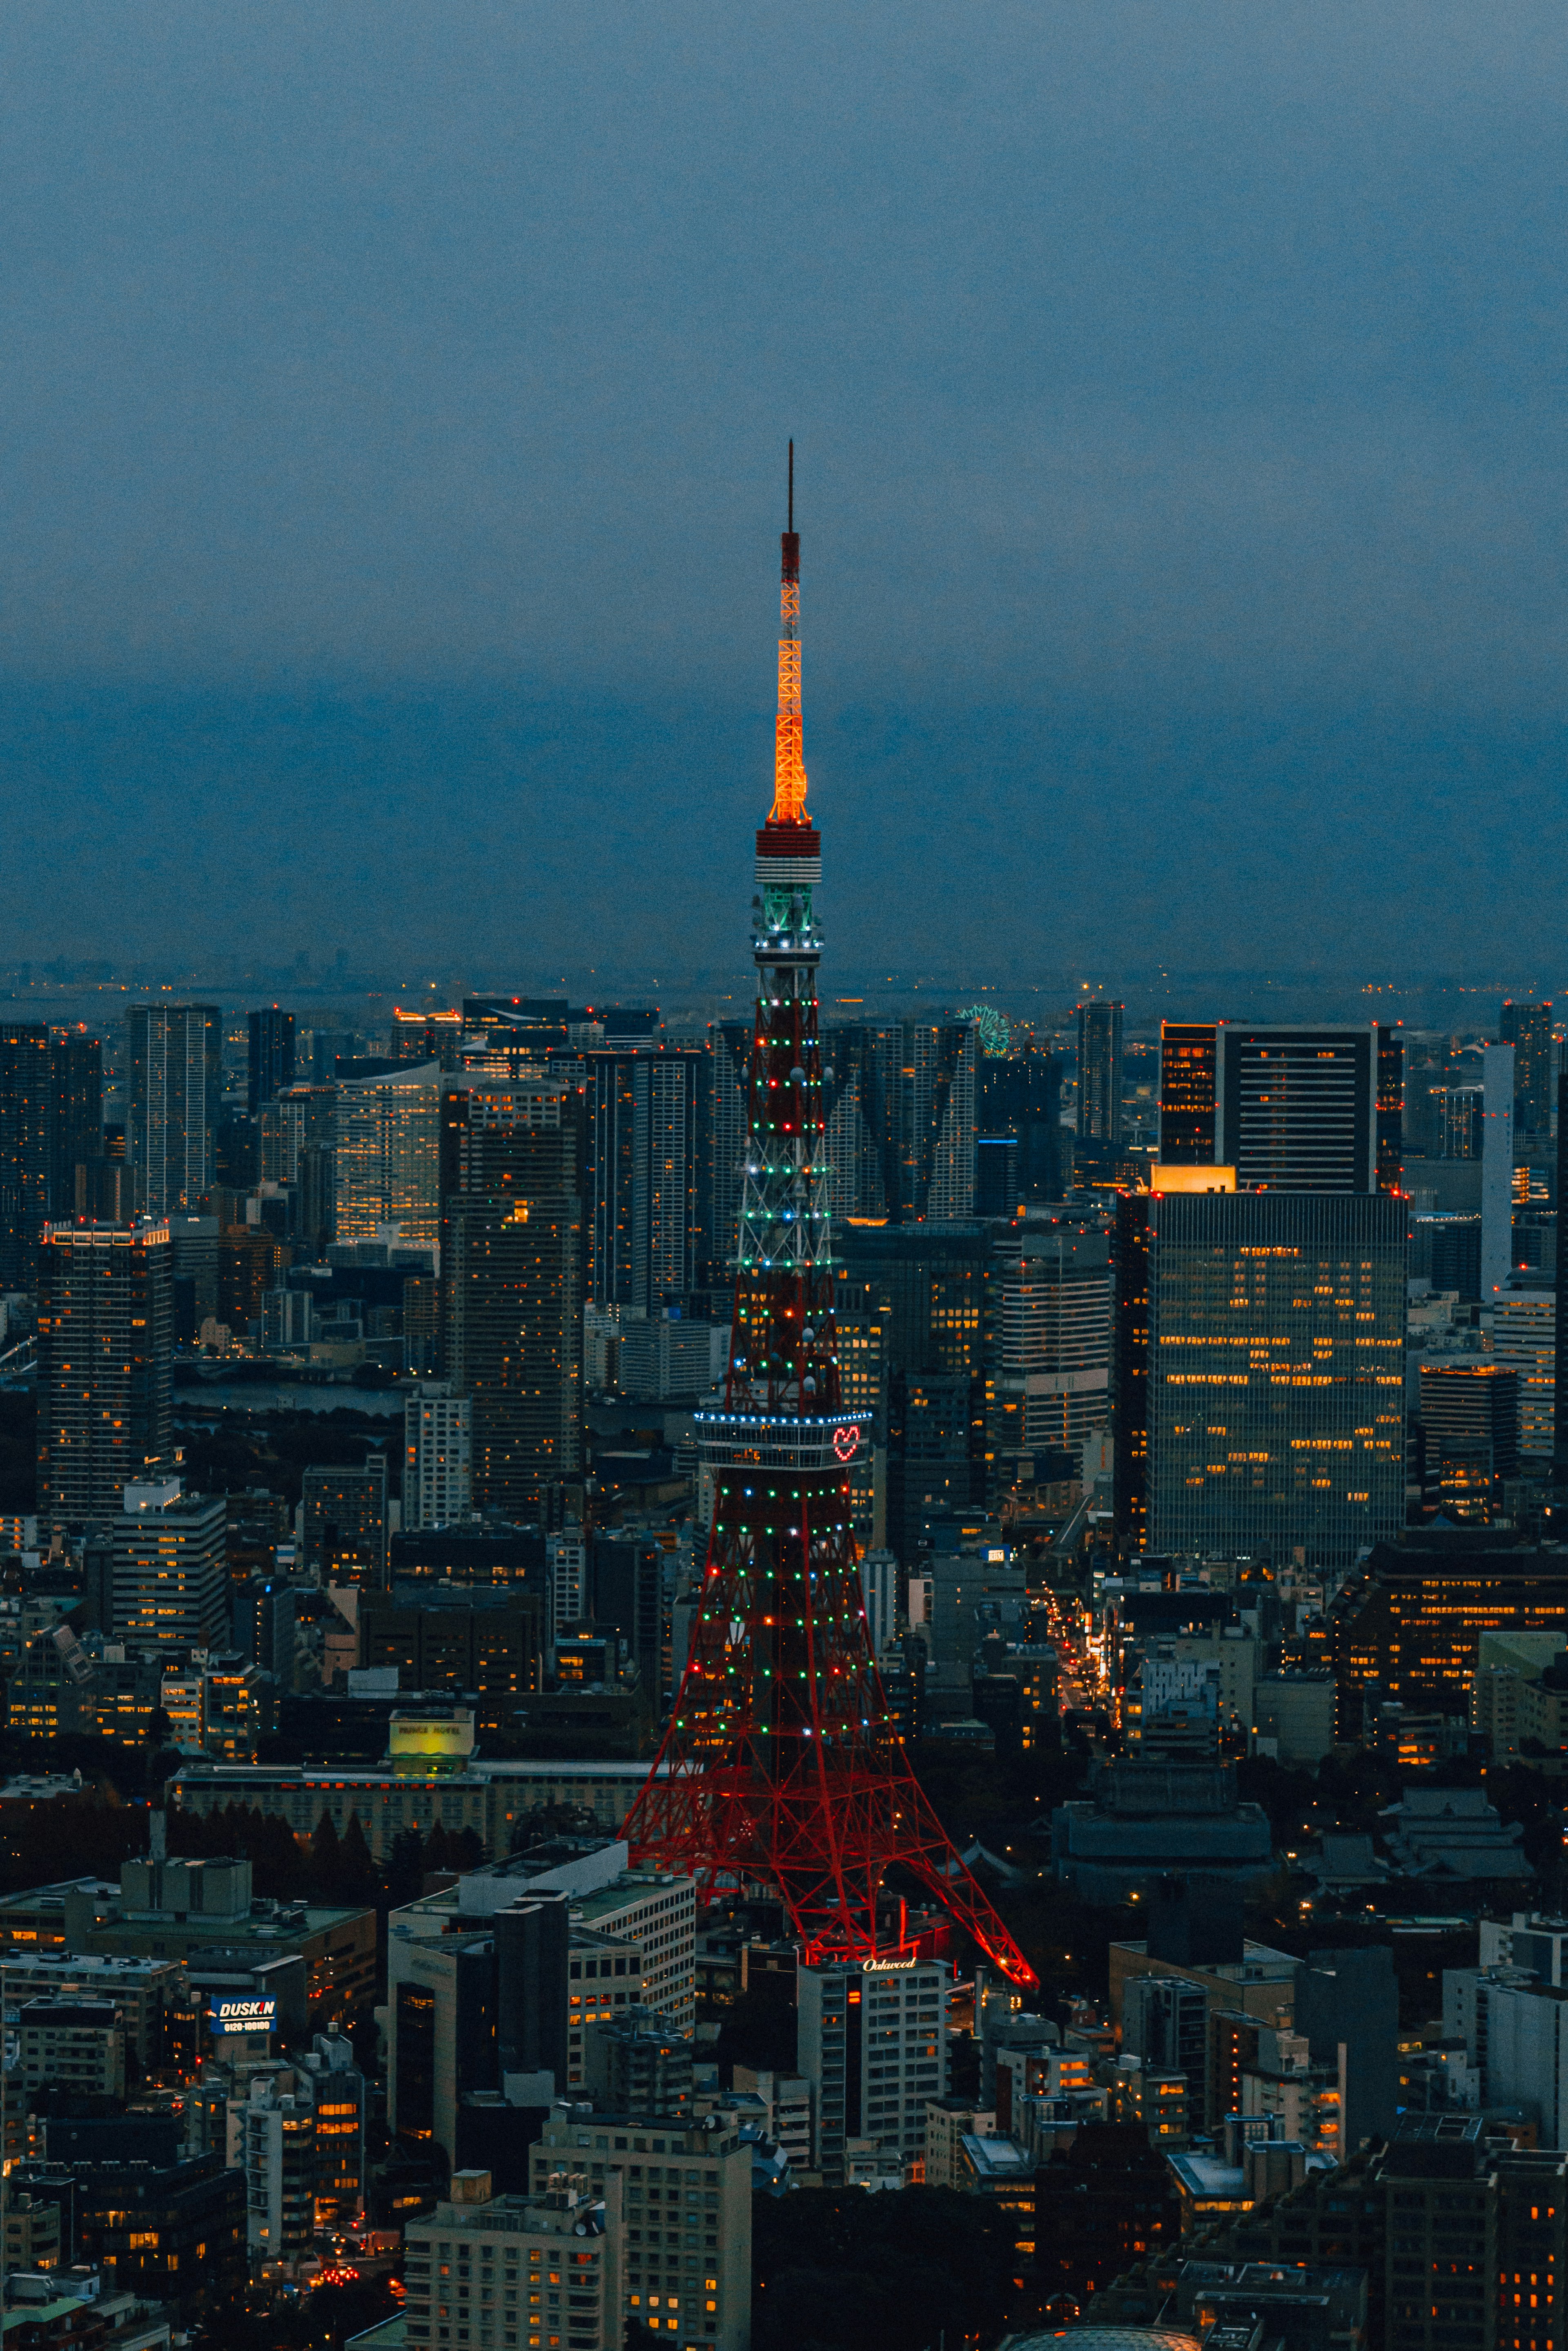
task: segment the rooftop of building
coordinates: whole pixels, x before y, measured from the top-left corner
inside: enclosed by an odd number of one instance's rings
[[[548,2144],[590,2154],[613,2152],[645,2153],[724,2154],[741,2144],[737,2118],[717,2112],[680,2122],[597,2110],[585,2104],[562,2101],[554,2105],[545,2118],[544,2137]]]
[[[965,2158],[979,2182],[993,2184],[1033,2177],[1036,2158],[1010,2137],[963,2132],[960,2140]]]
[[[1248,2202],[1244,2168],[1227,2162],[1221,2155],[1197,2149],[1180,2153],[1168,2152],[1165,2158],[1179,2183],[1194,2199],[1241,2204]]]

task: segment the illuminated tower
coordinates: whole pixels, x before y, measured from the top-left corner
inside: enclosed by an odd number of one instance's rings
[[[890,1867],[944,1907],[1000,1969],[1020,1983],[1033,1981],[1026,1961],[956,1855],[897,1746],[877,1743],[886,1706],[871,1653],[850,1520],[850,1467],[869,1437],[868,1417],[843,1406],[836,1343],[816,982],[820,941],[814,913],[822,844],[805,812],[792,444],[789,528],[784,536],[774,802],[757,841],[752,939],[759,986],[748,1079],[748,1131],[740,1212],[733,1330],[722,1405],[699,1416],[699,1434],[716,1502],[691,1650],[660,1752],[625,1832],[640,1856],[694,1876],[705,1896],[750,1885],[776,1889],[810,1961],[874,1956],[878,1949],[877,1896]]]

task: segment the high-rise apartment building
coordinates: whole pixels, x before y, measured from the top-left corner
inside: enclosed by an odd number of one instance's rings
[[[247,1108],[253,1116],[294,1081],[296,1067],[295,1015],[275,1006],[251,1010],[248,1015]]]
[[[435,1064],[422,1064],[396,1072],[348,1080],[337,1085],[335,1110],[336,1238],[340,1242],[374,1240],[383,1227],[396,1226],[403,1246],[434,1248],[440,1236],[441,1072]]]
[[[1078,1049],[1078,1077],[1076,1133],[1081,1139],[1114,1143],[1122,1139],[1123,1034],[1123,1003],[1096,999],[1080,1003],[1077,1014]]]
[[[131,1228],[83,1225],[46,1225],[39,1257],[37,1510],[53,1522],[83,1522],[118,1515],[127,1481],[140,1479],[149,1462],[168,1458],[171,1445],[171,1247],[167,1225],[149,1223]]]
[[[1033,1478],[1036,1455],[1077,1450],[1089,1431],[1108,1425],[1112,1277],[1106,1235],[1059,1226],[1024,1228],[995,1244],[987,1286],[985,1364],[988,1455],[992,1479],[1002,1489]]]
[[[404,1459],[402,1487],[402,1526],[405,1531],[462,1523],[472,1510],[472,1403],[448,1381],[427,1381],[409,1392],[404,1406]]]
[[[215,1005],[134,1006],[127,1014],[127,1114],[126,1157],[130,1174],[133,1209],[139,1215],[161,1217],[172,1210],[197,1211],[215,1175],[215,1142],[222,1113],[222,1015]]]
[[[583,1459],[582,1327],[584,1236],[579,1128],[580,1096],[556,1088],[535,1091],[525,1102],[491,1104],[475,1093],[453,1098],[443,1143],[446,1176],[442,1224],[442,1358],[445,1375],[471,1404],[473,1503],[526,1522],[536,1516],[545,1487],[580,1474]]]
[[[1405,1468],[1404,1361],[1406,1222],[1403,1201],[1381,1193],[1217,1192],[1139,1195],[1123,1201],[1116,1248],[1127,1272],[1117,1292],[1116,1381],[1128,1402],[1127,1426],[1117,1428],[1117,1530],[1158,1552],[1252,1554],[1347,1566],[1363,1546],[1392,1536],[1403,1522]],[[1147,1432],[1147,1466],[1137,1460],[1139,1431]],[[1144,1497],[1129,1489],[1142,1474]]]
[[[665,1052],[590,1052],[584,1057],[589,1201],[587,1234],[589,1294],[596,1302],[647,1313],[701,1285],[710,1267],[702,1217],[703,1099],[711,1082],[708,1054],[680,1050]]]
[[[1397,1033],[1375,1022],[1345,1029],[1167,1022],[1162,1024],[1160,1156],[1162,1164],[1233,1165],[1239,1188],[1360,1192],[1397,1188],[1402,1148],[1402,1050]]]
[[[1556,1051],[1553,1037],[1553,1008],[1551,1001],[1508,1001],[1501,1005],[1499,1040],[1512,1045],[1515,1052],[1514,1124],[1516,1136],[1544,1137],[1550,1134]]]
[[[847,2141],[865,2138],[906,2158],[923,2152],[927,2103],[948,2093],[947,1973],[942,1965],[901,1955],[872,1959],[800,1967],[797,1972],[798,2071],[813,2086],[815,2164],[829,2185],[844,2183]]]

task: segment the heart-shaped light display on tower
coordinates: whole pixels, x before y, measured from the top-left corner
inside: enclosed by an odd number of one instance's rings
[[[853,1459],[860,1446],[860,1430],[854,1426],[841,1426],[834,1428],[833,1442],[835,1452],[840,1463],[846,1465]]]

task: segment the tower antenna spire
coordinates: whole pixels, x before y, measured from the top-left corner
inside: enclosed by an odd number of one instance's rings
[[[805,809],[807,779],[804,765],[799,614],[799,538],[793,523],[794,438],[788,443],[788,527],[782,538],[781,593],[781,631],[778,648],[778,700],[775,750],[775,793],[768,821],[770,826],[810,824]]]

